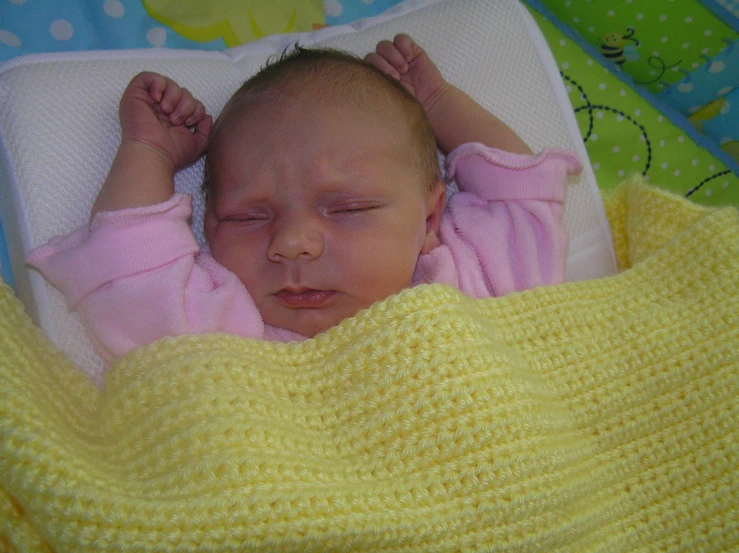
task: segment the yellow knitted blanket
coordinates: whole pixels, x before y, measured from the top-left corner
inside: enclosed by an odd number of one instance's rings
[[[100,393],[43,338],[6,287],[0,289],[0,551],[35,552],[410,551],[591,552],[722,551],[739,550],[739,378],[739,218],[734,208],[710,211],[633,180],[620,188],[606,203],[623,272],[610,278],[537,289],[497,299],[473,300],[441,285],[414,288],[380,303],[313,340],[298,344],[275,344],[214,335],[163,340],[121,359],[109,374],[104,393]]]

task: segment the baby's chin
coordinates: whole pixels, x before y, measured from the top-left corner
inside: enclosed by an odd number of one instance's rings
[[[330,313],[321,313],[321,309],[297,309],[288,314],[262,313],[265,324],[292,332],[307,338],[312,338],[338,325],[343,321],[351,317],[362,309],[358,308],[351,312],[346,312],[346,314]]]

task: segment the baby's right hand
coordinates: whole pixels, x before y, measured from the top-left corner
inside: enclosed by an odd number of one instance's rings
[[[204,153],[213,123],[211,116],[207,114],[204,105],[192,96],[188,90],[179,86],[176,82],[162,75],[151,72],[142,72],[133,78],[124,92],[119,107],[119,114],[123,141],[134,141],[146,144],[165,157],[176,171],[188,166]]]

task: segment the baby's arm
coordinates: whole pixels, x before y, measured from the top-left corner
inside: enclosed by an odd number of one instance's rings
[[[168,200],[174,192],[174,176],[176,172],[192,163],[204,152],[212,124],[212,117],[207,114],[202,103],[194,98],[190,92],[165,76],[150,72],[143,72],[133,78],[123,93],[119,108],[122,139],[108,175],[92,209],[91,220],[99,212],[149,206]]]
[[[375,53],[368,54],[365,59],[386,74],[397,80],[423,104],[429,116],[439,148],[446,154],[465,143],[477,142],[512,153],[527,154],[533,153],[526,144],[514,131],[461,90],[445,81],[438,69],[422,48],[407,35],[400,34],[395,37],[393,42],[386,40],[378,43]]]

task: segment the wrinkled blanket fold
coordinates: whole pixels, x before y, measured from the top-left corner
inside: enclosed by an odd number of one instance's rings
[[[739,218],[735,208],[708,210],[632,179],[606,200],[622,273],[610,278],[535,289],[495,299],[475,300],[440,285],[415,287],[376,305],[312,340],[294,344],[259,342],[220,334],[164,339],[116,362],[101,393],[53,348],[27,318],[7,287],[0,289],[0,551],[208,551],[717,551],[739,549],[738,463],[739,453]]]

